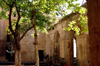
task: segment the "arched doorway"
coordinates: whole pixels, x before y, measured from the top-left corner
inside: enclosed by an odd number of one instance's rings
[[[74,37],[73,40],[73,49],[74,59],[74,63],[73,61],[74,65],[77,65],[77,48],[76,37]]]

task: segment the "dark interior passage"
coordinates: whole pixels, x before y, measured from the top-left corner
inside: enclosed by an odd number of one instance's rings
[[[39,61],[43,61],[44,56],[43,52],[44,54],[44,50],[39,50]]]
[[[9,61],[14,61],[14,50],[13,45],[10,40],[10,35],[7,35],[7,39],[6,46],[6,52],[5,59]]]

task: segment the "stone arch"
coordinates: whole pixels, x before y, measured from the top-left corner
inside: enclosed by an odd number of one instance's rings
[[[54,56],[59,57],[60,57],[60,40],[59,42],[60,38],[60,34],[57,30],[54,34]]]
[[[73,50],[73,41],[74,35],[74,31],[70,30],[72,31],[66,31],[65,36],[64,51],[64,57],[68,65],[74,64],[73,63],[74,57],[73,53],[74,55]]]

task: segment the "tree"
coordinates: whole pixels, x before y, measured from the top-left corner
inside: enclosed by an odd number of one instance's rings
[[[100,41],[99,43],[100,39],[100,28],[99,30],[100,26],[100,19],[99,21],[100,14],[99,9],[100,11],[100,0],[87,0],[87,4],[88,14],[87,13],[88,17],[88,21],[89,35],[89,43],[90,49],[89,47],[90,51],[90,55],[88,56],[90,56],[90,60],[91,66],[100,66],[100,62],[99,64],[100,60],[99,61],[100,57],[100,55],[99,57],[100,53],[100,48],[99,50],[100,46]]]
[[[74,7],[72,6],[77,7],[78,4],[74,4],[73,2],[78,0],[57,0],[59,1],[53,0],[0,0],[1,15],[0,17],[3,18],[8,19],[9,21],[9,30],[14,37],[15,41],[15,66],[17,66],[17,63],[18,65],[19,66],[21,66],[21,50],[20,41],[28,31],[34,27],[34,31],[35,41],[36,50],[37,66],[39,66],[38,50],[37,47],[38,47],[37,36],[37,32],[41,30],[41,31],[46,32],[47,26],[49,29],[51,25],[52,26],[55,19],[50,17],[51,14],[54,17],[56,17],[56,15],[62,15],[62,16],[66,15],[65,13],[65,9],[62,9],[67,6],[65,5],[69,5],[68,8],[72,7]],[[17,15],[17,19],[12,19],[11,15],[12,16],[13,15]],[[17,62],[17,51],[18,52],[18,64]],[[19,35],[19,33],[23,35],[20,37],[18,37]]]
[[[79,14],[79,18],[77,19],[78,21],[76,22],[75,20],[70,22],[69,23],[67,28],[64,28],[64,30],[70,31],[71,30],[75,31],[75,35],[81,35],[79,34],[88,32],[88,28],[87,23],[88,23],[87,14],[86,16],[87,13],[86,4],[85,2],[82,6],[78,6],[78,7],[75,6],[72,12],[72,13],[76,13]],[[78,23],[79,22],[79,25]]]
[[[14,37],[15,41],[15,66],[17,66],[17,63],[18,65],[19,66],[21,66],[21,50],[19,49],[21,49],[19,41],[21,40],[28,31],[29,30],[33,27],[32,26],[31,27],[30,22],[28,18],[26,19],[25,17],[28,17],[26,16],[25,15],[27,14],[23,14],[28,12],[25,12],[24,8],[21,7],[24,5],[20,5],[22,6],[19,5],[24,3],[22,1],[10,0],[0,0],[1,13],[0,11],[1,15],[1,18],[4,18],[9,20],[9,29],[11,33]],[[22,36],[19,38],[19,32],[22,32],[20,30],[21,28],[25,28]],[[15,15],[17,14],[18,17],[17,20],[11,18],[12,16],[12,12],[14,16]],[[28,21],[28,24],[26,24],[25,25],[26,21]],[[23,25],[21,21],[25,22],[23,23],[25,24]],[[28,27],[25,26],[27,25]],[[25,16],[24,18],[23,16],[24,16]],[[18,51],[18,55],[17,54]],[[18,56],[18,60],[17,59]],[[18,61],[18,63],[16,62]]]

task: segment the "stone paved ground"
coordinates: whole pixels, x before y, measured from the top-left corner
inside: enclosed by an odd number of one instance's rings
[[[16,66],[14,65],[0,65],[1,66]],[[34,65],[20,65],[23,66],[36,66]]]

